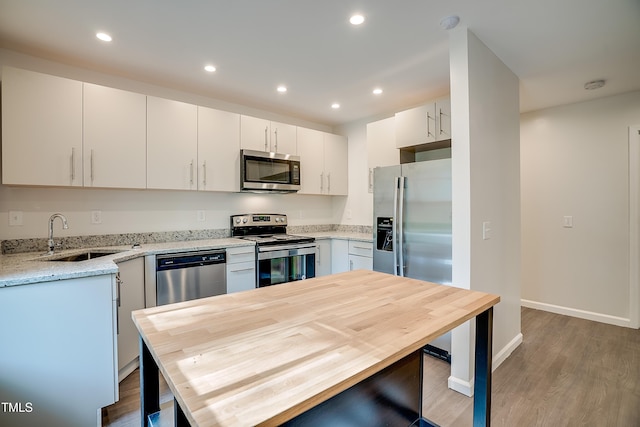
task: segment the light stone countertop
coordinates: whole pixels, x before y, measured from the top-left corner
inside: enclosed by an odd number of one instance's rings
[[[254,246],[254,242],[232,238],[146,244],[142,245],[138,249],[134,249],[130,246],[114,246],[80,249],[65,250],[57,252],[51,256],[41,253],[27,253],[4,255],[0,255],[0,288],[4,287],[100,275],[107,274],[114,274],[118,272],[117,263],[142,256],[190,251],[228,248],[236,246]],[[51,261],[51,259],[82,253],[88,251],[103,252],[117,250],[118,253],[78,262]]]
[[[114,274],[118,272],[117,263],[141,256],[203,250],[227,248],[237,246],[253,246],[255,242],[234,238],[215,239],[160,243],[144,244],[137,249],[133,249],[129,246],[108,246],[58,251],[52,257],[42,253],[34,252],[16,254],[0,255],[0,288],[4,287],[93,276],[107,274]],[[340,231],[325,231],[323,232],[305,232],[292,234],[308,236],[318,239],[344,239],[373,242],[372,234]],[[118,253],[104,256],[89,260],[74,262],[50,261],[61,256],[78,254],[89,250],[99,252],[118,250]]]

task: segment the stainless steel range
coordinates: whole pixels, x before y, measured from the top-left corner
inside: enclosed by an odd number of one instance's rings
[[[315,277],[315,264],[316,246],[314,238],[287,234],[287,216],[283,214],[245,214],[231,216],[231,236],[256,242],[256,281],[258,287],[262,287],[311,278]]]

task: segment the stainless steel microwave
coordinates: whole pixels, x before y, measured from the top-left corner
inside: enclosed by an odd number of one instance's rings
[[[300,157],[292,155],[243,149],[240,156],[241,161],[240,170],[241,175],[240,180],[240,187],[242,191],[266,192],[295,192],[300,190]]]

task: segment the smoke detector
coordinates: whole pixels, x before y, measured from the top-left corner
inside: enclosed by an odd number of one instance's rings
[[[584,88],[586,90],[594,90],[602,87],[606,84],[604,79],[598,79],[600,80],[595,80],[585,83]]]
[[[453,15],[445,17],[440,21],[440,24],[441,28],[445,30],[449,30],[455,28],[458,24],[460,20],[461,19],[457,16]]]

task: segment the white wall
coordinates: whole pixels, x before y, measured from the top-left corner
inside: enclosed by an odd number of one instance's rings
[[[523,114],[521,118],[522,224],[523,249],[522,254],[523,272],[522,295],[524,305],[576,316],[627,326],[630,312],[629,259],[629,203],[628,126],[640,125],[640,91]],[[563,216],[573,216],[573,228],[563,228]]]
[[[520,253],[519,88],[518,78],[471,32],[462,27],[451,32],[450,45],[451,104],[452,108],[453,282],[455,286],[500,295],[501,301],[494,309],[493,349],[494,369],[523,341],[520,331]],[[449,383],[450,387],[467,395],[471,394],[474,355],[473,328],[468,325],[452,333],[452,368]],[[490,222],[491,237],[483,240],[483,222]]]
[[[260,211],[284,213],[289,215],[291,225],[335,224],[342,220],[345,197],[297,195],[269,195],[176,191],[154,191],[8,187],[0,185],[0,240],[45,237],[47,233],[47,220],[53,212],[62,212],[69,220],[69,230],[56,230],[57,236],[73,236],[115,233],[192,230],[229,227],[229,216],[233,214]],[[213,99],[111,75],[101,73],[0,49],[0,66],[7,65],[137,92],[269,119],[329,132],[332,128],[316,123],[311,123]],[[24,226],[8,226],[8,211],[23,211]],[[90,223],[91,210],[102,210],[102,224],[96,225]],[[205,222],[197,221],[197,210],[204,210],[206,215]],[[354,206],[354,217],[361,216],[356,213],[360,206]]]

